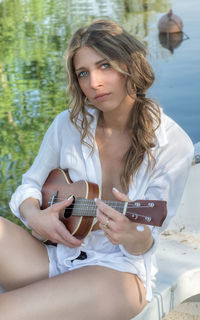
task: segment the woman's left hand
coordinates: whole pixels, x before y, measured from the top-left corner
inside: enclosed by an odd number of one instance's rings
[[[97,210],[97,217],[100,223],[99,222],[99,227],[103,230],[108,239],[114,244],[121,244],[125,246],[130,245],[130,241],[132,244],[134,240],[134,235],[136,228],[136,224],[132,222],[124,215],[109,206],[102,201],[98,199],[96,200]],[[114,189],[113,188],[113,193],[117,200],[127,202],[125,201],[130,202],[131,200],[124,194]]]

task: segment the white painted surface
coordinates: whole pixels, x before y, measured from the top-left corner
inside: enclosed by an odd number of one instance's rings
[[[192,166],[190,173],[183,195],[176,217],[172,219],[168,228],[170,230],[178,231],[183,231],[195,234],[200,234],[200,163]]]

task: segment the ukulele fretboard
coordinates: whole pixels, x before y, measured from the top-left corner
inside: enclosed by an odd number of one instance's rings
[[[84,216],[95,217],[97,208],[96,204],[94,200],[87,199],[77,198],[73,204],[73,208],[72,215],[77,216]],[[121,213],[123,213],[126,202],[114,201],[105,200],[104,202],[114,209]],[[67,210],[67,209],[68,208],[64,209]],[[71,208],[68,209],[71,210]]]

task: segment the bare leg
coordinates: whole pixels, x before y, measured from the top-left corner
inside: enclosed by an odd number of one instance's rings
[[[146,303],[144,286],[138,277],[132,274],[119,272],[111,269],[97,266],[90,266],[72,271],[56,277],[48,279],[48,258],[46,249],[42,243],[31,236],[28,232],[5,219],[0,218],[0,283],[12,291],[0,295],[0,320],[28,320],[64,320],[68,319],[73,320],[100,320],[104,319],[109,320],[124,320],[129,319],[137,314],[142,310]]]
[[[9,290],[13,289],[18,288],[31,283],[37,280],[43,279],[48,277],[49,269],[49,264],[47,252],[45,247],[43,244],[22,228],[11,222],[1,217],[0,220],[0,284]]]
[[[137,276],[127,273],[123,273],[107,268],[96,266],[90,266],[68,272],[53,278],[40,281],[32,284],[23,288],[0,295],[0,306],[1,314],[0,319],[7,320],[37,320],[64,320],[68,319],[73,320],[124,320],[129,319],[137,314],[142,310],[146,303],[145,298],[145,290],[142,283]]]

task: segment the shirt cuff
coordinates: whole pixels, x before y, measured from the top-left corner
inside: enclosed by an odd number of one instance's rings
[[[136,255],[137,254],[132,254],[126,251],[126,250],[123,245],[120,244],[119,247],[123,254],[129,258],[131,258],[135,256],[136,257],[142,257],[146,254],[148,253],[148,254],[152,253],[151,254],[155,252],[157,246],[158,238],[158,231],[156,227],[147,225],[150,229],[152,233],[152,236],[154,241],[152,246],[149,250],[144,253]]]
[[[27,223],[23,217],[21,215],[19,209],[19,207],[23,201],[30,197],[35,199],[39,201],[41,206],[42,201],[42,197],[41,193],[38,189],[34,188],[28,188],[26,185],[27,189],[26,189],[24,184],[23,188],[18,187],[18,188],[12,196],[10,201],[9,204],[11,210],[14,215],[18,217],[27,228],[29,228],[28,224]]]

